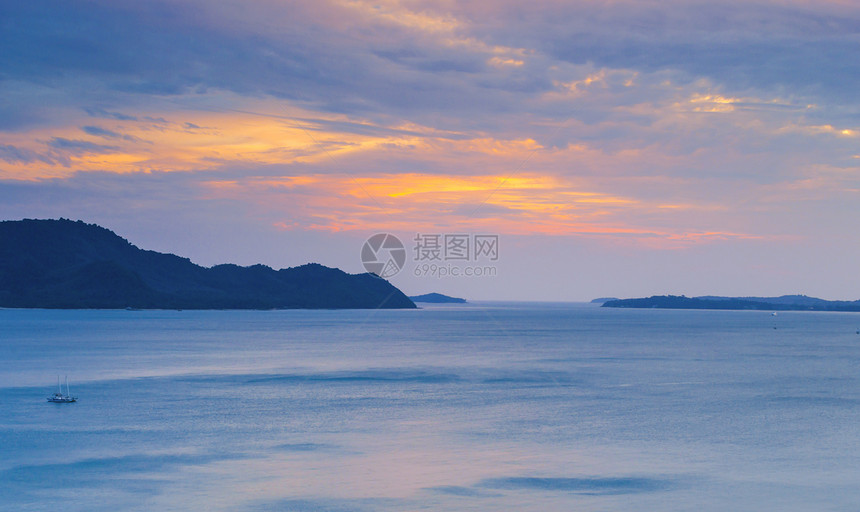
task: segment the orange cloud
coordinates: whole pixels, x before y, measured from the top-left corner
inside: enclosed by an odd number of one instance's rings
[[[509,234],[535,234],[609,237],[661,247],[672,248],[726,239],[759,239],[756,235],[723,231],[667,229],[636,224],[629,220],[645,216],[674,215],[677,209],[693,209],[692,205],[671,205],[644,202],[636,199],[581,189],[572,182],[553,176],[530,174],[515,176],[446,176],[406,173],[368,176],[322,175],[250,178],[244,181],[206,181],[207,197],[242,199],[252,202],[262,202],[266,211],[276,210],[283,218],[272,223],[280,229],[300,229],[338,232],[351,230],[409,232],[456,230],[486,231]]]
[[[575,140],[564,145],[546,147],[534,137],[496,138],[483,132],[457,133],[404,122],[389,127],[341,115],[314,113],[270,99],[242,100],[243,109],[179,110],[156,114],[135,111],[122,118],[98,119],[83,117],[66,126],[10,134],[4,143],[20,149],[18,160],[0,165],[0,178],[32,180],[66,177],[77,172],[200,172],[202,199],[227,198],[252,204],[281,229],[332,230],[390,230],[471,229],[504,233],[596,236],[676,246],[732,238],[754,237],[696,217],[706,207],[676,201],[678,195],[670,192],[683,180],[666,175],[644,176],[664,181],[651,187],[651,195],[643,194],[634,180],[642,167],[665,168],[687,166],[687,155],[670,155],[658,146],[605,148]],[[602,81],[628,79],[630,74],[609,75],[598,71],[567,90],[599,86]],[[701,102],[730,104],[735,99],[709,96]],[[222,94],[214,99],[230,105],[230,95]],[[205,172],[220,172],[208,180]],[[708,205],[711,212],[725,205]],[[413,165],[433,171],[415,171]]]
[[[221,111],[193,110],[162,114],[155,118],[145,113],[132,112],[127,119],[97,119],[81,116],[72,124],[18,133],[4,134],[3,145],[15,148],[16,154],[29,156],[11,161],[0,160],[0,179],[33,180],[68,177],[77,172],[104,171],[116,173],[198,171],[218,168],[228,163],[239,163],[246,165],[310,164],[330,161],[346,154],[376,150],[391,145],[408,145],[418,142],[415,136],[407,134],[365,134],[325,129],[311,119],[334,123],[344,121],[343,115],[321,118],[318,114],[260,100],[255,106],[261,112],[283,110],[285,115],[262,115],[225,109]],[[96,130],[84,131],[87,124],[96,125]],[[65,144],[50,144],[59,140]]]

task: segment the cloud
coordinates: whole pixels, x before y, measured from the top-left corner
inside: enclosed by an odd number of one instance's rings
[[[121,138],[120,134],[116,132],[95,126],[83,126],[81,129],[85,132],[91,135],[99,136],[107,138]]]
[[[82,126],[81,130],[90,135],[96,136],[108,139],[120,139],[132,142],[143,142],[151,144],[149,141],[144,141],[140,138],[129,135],[119,133],[115,131],[96,126]]]
[[[469,487],[457,486],[450,485],[452,486],[439,486],[427,489],[433,492],[447,495],[472,498],[491,497],[496,497],[500,495],[486,491]]]
[[[852,85],[860,64],[845,58],[860,49],[853,35],[860,15],[833,2],[817,6],[814,13],[800,3],[743,2],[724,0],[718,2],[656,3],[652,2],[574,3],[543,2],[526,7],[513,2],[450,4],[443,10],[433,4],[296,2],[284,6],[267,2],[161,2],[150,5],[95,2],[83,10],[65,2],[11,5],[6,14],[13,29],[0,36],[7,51],[0,59],[5,74],[25,81],[62,83],[85,98],[97,91],[104,105],[130,98],[190,96],[225,89],[239,95],[266,95],[326,111],[375,118],[395,116],[427,124],[432,117],[452,126],[489,128],[512,114],[534,112],[553,119],[606,115],[606,107],[562,109],[542,104],[540,97],[557,89],[556,83],[576,82],[585,68],[647,80],[650,76],[673,79],[673,87],[689,85],[703,78],[728,91],[786,93],[818,99],[834,97],[854,102]],[[129,121],[129,115],[105,106],[84,105],[88,115]],[[603,81],[609,92],[625,86]],[[101,90],[86,93],[95,81]]]
[[[86,113],[92,117],[112,119],[127,121],[133,121],[138,119],[136,117],[125,114],[118,112],[111,112],[101,108],[95,107],[83,107],[83,109]]]
[[[632,477],[598,477],[594,478],[538,477],[508,477],[484,480],[479,486],[494,489],[545,491],[556,491],[595,495],[613,495],[656,492],[670,490],[673,486],[673,480]]]
[[[38,116],[34,110],[24,108],[20,105],[13,105],[0,105],[0,131],[17,130],[27,127],[37,120],[43,120],[42,116]]]
[[[515,176],[448,176],[387,174],[368,176],[328,174],[215,180],[201,183],[207,199],[232,200],[267,206],[258,214],[270,216],[271,223],[283,229],[316,230],[335,232],[361,231],[438,232],[449,230],[502,233],[616,238],[651,247],[680,248],[717,241],[767,238],[761,235],[723,230],[701,230],[692,220],[708,210],[697,205],[650,203],[578,188],[576,183],[554,177],[530,174]]]
[[[50,147],[78,154],[81,153],[91,153],[112,152],[118,150],[118,147],[99,144],[83,140],[73,139],[69,139],[61,137],[52,137],[47,143]]]
[[[705,2],[644,2],[640,1],[598,2],[543,2],[539,8],[508,2],[496,3],[489,14],[484,6],[474,4],[464,8],[470,18],[492,15],[490,23],[475,24],[478,37],[509,41],[538,50],[566,62],[640,71],[680,70],[692,77],[706,77],[723,85],[742,90],[751,87],[812,89],[825,94],[837,93],[845,99],[850,91],[848,78],[857,74],[857,62],[844,62],[844,55],[857,52],[858,44],[855,37],[860,21],[857,11],[839,2],[817,2],[813,10],[807,2],[786,2],[722,0]]]
[[[10,164],[23,163],[44,162],[42,163],[52,164],[56,163],[53,159],[45,155],[40,154],[30,150],[16,147],[12,145],[4,145],[0,144],[0,159]]]
[[[123,199],[109,204],[151,214],[206,215],[247,226],[284,226],[294,234],[355,233],[368,229],[473,227],[509,233],[527,233],[664,249],[831,236],[857,207],[860,104],[855,94],[860,10],[852,3],[767,0],[564,2],[555,0],[474,2],[318,1],[163,0],[136,4],[94,0],[86,5],[50,0],[4,5],[0,67],[0,187],[20,191],[21,180],[36,186],[8,214],[53,208],[37,191],[68,209],[92,213],[93,196],[62,187],[60,182]]]

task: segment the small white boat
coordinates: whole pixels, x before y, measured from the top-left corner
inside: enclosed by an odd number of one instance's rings
[[[58,375],[58,391],[54,393],[46,399],[48,402],[57,403],[73,403],[77,401],[77,397],[74,397],[70,395],[67,376],[66,379],[66,392],[67,393],[63,394]]]

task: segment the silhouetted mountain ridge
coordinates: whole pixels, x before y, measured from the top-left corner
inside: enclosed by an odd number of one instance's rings
[[[314,263],[278,270],[262,265],[243,267],[231,264],[202,267],[183,257],[140,249],[108,229],[78,220],[26,220],[0,222],[0,306],[32,308],[126,308],[204,309],[341,308],[415,308],[414,303],[390,283],[370,274],[353,275]]]

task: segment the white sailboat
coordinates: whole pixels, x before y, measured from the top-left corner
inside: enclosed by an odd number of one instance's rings
[[[67,376],[65,381],[66,387],[66,392],[64,395],[62,392],[62,388],[60,384],[59,375],[58,377],[58,391],[53,394],[47,398],[47,401],[54,403],[72,403],[77,401],[77,397],[70,396],[70,394]]]

